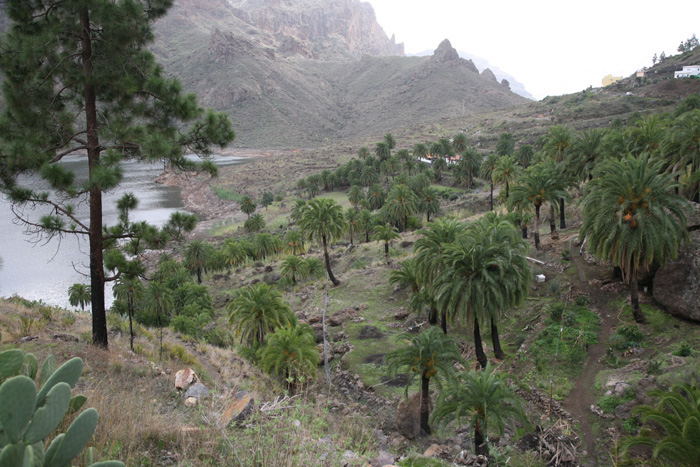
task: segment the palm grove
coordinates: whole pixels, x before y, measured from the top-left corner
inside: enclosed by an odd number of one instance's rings
[[[425,317],[429,325],[417,335],[402,335],[387,359],[391,372],[405,371],[421,380],[421,429],[431,432],[428,403],[431,380],[440,391],[432,422],[446,423],[470,413],[476,452],[488,453],[488,426],[502,429],[505,418],[524,419],[516,397],[503,378],[490,367],[481,336],[490,336],[495,358],[505,358],[499,335],[499,323],[526,298],[533,277],[526,257],[531,247],[541,248],[542,218],[547,217],[551,237],[566,226],[567,207],[581,191],[582,235],[591,254],[620,268],[629,290],[635,321],[645,322],[638,300],[637,279],[641,273],[674,257],[687,237],[686,218],[690,199],[698,201],[700,181],[700,96],[688,97],[673,114],[636,116],[625,125],[616,120],[610,127],[578,131],[557,124],[534,144],[519,144],[511,133],[503,133],[490,154],[473,148],[464,133],[400,149],[390,133],[372,148],[361,147],[353,160],[333,170],[328,169],[298,181],[299,198],[294,201],[285,233],[272,233],[252,196],[243,196],[239,207],[247,216],[242,233],[220,243],[191,242],[184,247],[182,262],[163,254],[155,271],[147,273],[138,256],[146,249],[161,249],[171,240],[182,240],[196,220],[178,213],[162,230],[128,218],[138,201],[127,195],[119,201],[119,223],[103,227],[101,193],[120,185],[122,160],[160,161],[175,169],[193,169],[184,154],[210,155],[212,147],[228,144],[235,136],[226,116],[201,109],[174,78],[165,77],[146,47],[152,39],[151,23],[166,13],[172,1],[42,2],[9,1],[6,8],[14,24],[2,42],[4,110],[0,121],[2,189],[15,205],[18,217],[37,232],[48,236],[85,235],[90,241],[90,286],[71,288],[71,301],[82,306],[92,303],[93,343],[107,346],[104,282],[117,280],[115,310],[147,325],[165,327],[224,346],[240,345],[249,358],[284,381],[293,392],[314,376],[319,360],[312,328],[299,322],[282,292],[302,281],[326,277],[337,287],[343,278],[333,269],[332,246],[347,239],[350,246],[375,241],[382,245],[382,263],[392,264],[390,244],[407,232],[418,231],[412,257],[403,261],[391,273],[391,282],[408,289],[407,308]],[[226,309],[233,336],[225,329],[207,328],[217,312],[203,279],[210,272],[227,271],[258,261],[271,262],[282,257],[278,284],[257,283],[233,291]],[[448,201],[475,187],[481,177],[489,188],[489,213],[470,222],[439,215]],[[479,371],[458,371],[453,363],[464,363],[456,342],[466,328],[472,335]],[[59,163],[68,155],[84,156],[90,171],[89,180],[78,180]],[[40,192],[20,183],[23,174],[38,174],[52,189]],[[347,209],[321,192],[343,191],[350,205]],[[75,205],[86,199],[91,210],[88,221],[76,215]],[[314,241],[320,246],[322,259],[307,252]],[[258,204],[268,206],[274,197],[268,192]],[[30,215],[30,209],[43,206],[39,220]],[[215,172],[213,165],[205,163],[198,168]]]

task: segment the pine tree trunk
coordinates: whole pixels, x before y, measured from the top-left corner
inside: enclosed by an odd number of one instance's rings
[[[106,320],[104,288],[103,247],[102,193],[100,187],[94,184],[89,188],[89,200],[90,222],[89,237],[92,319],[92,332],[93,344],[104,348],[108,348],[108,338]],[[89,176],[99,169],[100,161],[100,153],[98,133],[96,92],[95,85],[91,82],[93,73],[92,60],[92,45],[90,35],[90,17],[86,6],[81,13],[81,50],[82,69],[85,81],[84,89],[87,149]]]
[[[336,279],[332,272],[330,264],[330,260],[327,245],[326,235],[322,235],[322,240],[324,251],[324,255],[325,265],[330,279],[332,283],[336,286],[340,284],[340,281]]]
[[[491,316],[491,334],[492,342],[494,350],[495,357],[500,360],[504,359],[506,355],[505,354],[501,347],[498,329],[494,318]]]
[[[421,393],[420,416],[420,426],[427,434],[431,434],[431,429],[428,422],[429,420],[429,397],[430,399],[429,390],[429,383],[430,379],[425,376],[425,370],[421,377]]]
[[[535,221],[534,232],[535,246],[539,251],[540,243],[539,233],[540,225],[540,205],[536,205],[535,208],[536,212]]]
[[[130,297],[128,301],[129,320],[130,338],[130,348],[133,353],[134,349],[133,342],[134,342],[133,321],[133,315],[134,311],[133,302],[133,298]]]
[[[475,316],[474,318],[474,337],[476,356],[479,363],[482,369],[486,368],[488,361],[483,349],[478,320]]]
[[[564,229],[566,228],[565,215],[565,202],[564,198],[561,198],[560,201],[560,214],[559,212],[560,218],[560,229]]]

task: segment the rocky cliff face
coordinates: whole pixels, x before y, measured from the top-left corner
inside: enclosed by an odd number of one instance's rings
[[[303,56],[308,56],[308,49],[313,50],[314,58],[324,58],[338,54],[359,57],[364,54],[376,56],[387,56],[404,55],[403,44],[396,44],[394,38],[389,39],[377,21],[372,6],[368,3],[357,0],[229,0],[236,17],[250,25],[274,36],[278,43],[283,45],[284,52],[299,53]]]

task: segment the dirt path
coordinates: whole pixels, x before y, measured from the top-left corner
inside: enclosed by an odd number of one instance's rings
[[[564,402],[564,406],[581,425],[581,432],[587,452],[589,463],[582,465],[590,465],[599,466],[599,457],[601,450],[597,444],[597,438],[592,429],[594,415],[589,409],[595,402],[594,389],[594,383],[597,374],[606,368],[600,361],[606,353],[611,329],[616,324],[614,311],[609,308],[610,299],[604,291],[600,289],[599,293],[593,293],[591,297],[593,307],[597,309],[601,322],[598,338],[598,343],[589,347],[584,370],[574,384],[574,388]],[[584,263],[577,248],[571,248],[571,254],[572,260],[577,270],[580,283],[579,290],[590,289],[587,278]]]

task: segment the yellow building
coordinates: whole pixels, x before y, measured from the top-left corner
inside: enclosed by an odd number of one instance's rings
[[[610,74],[607,75],[602,78],[602,86],[604,87],[612,84],[618,81],[622,80],[623,76],[613,76]]]

